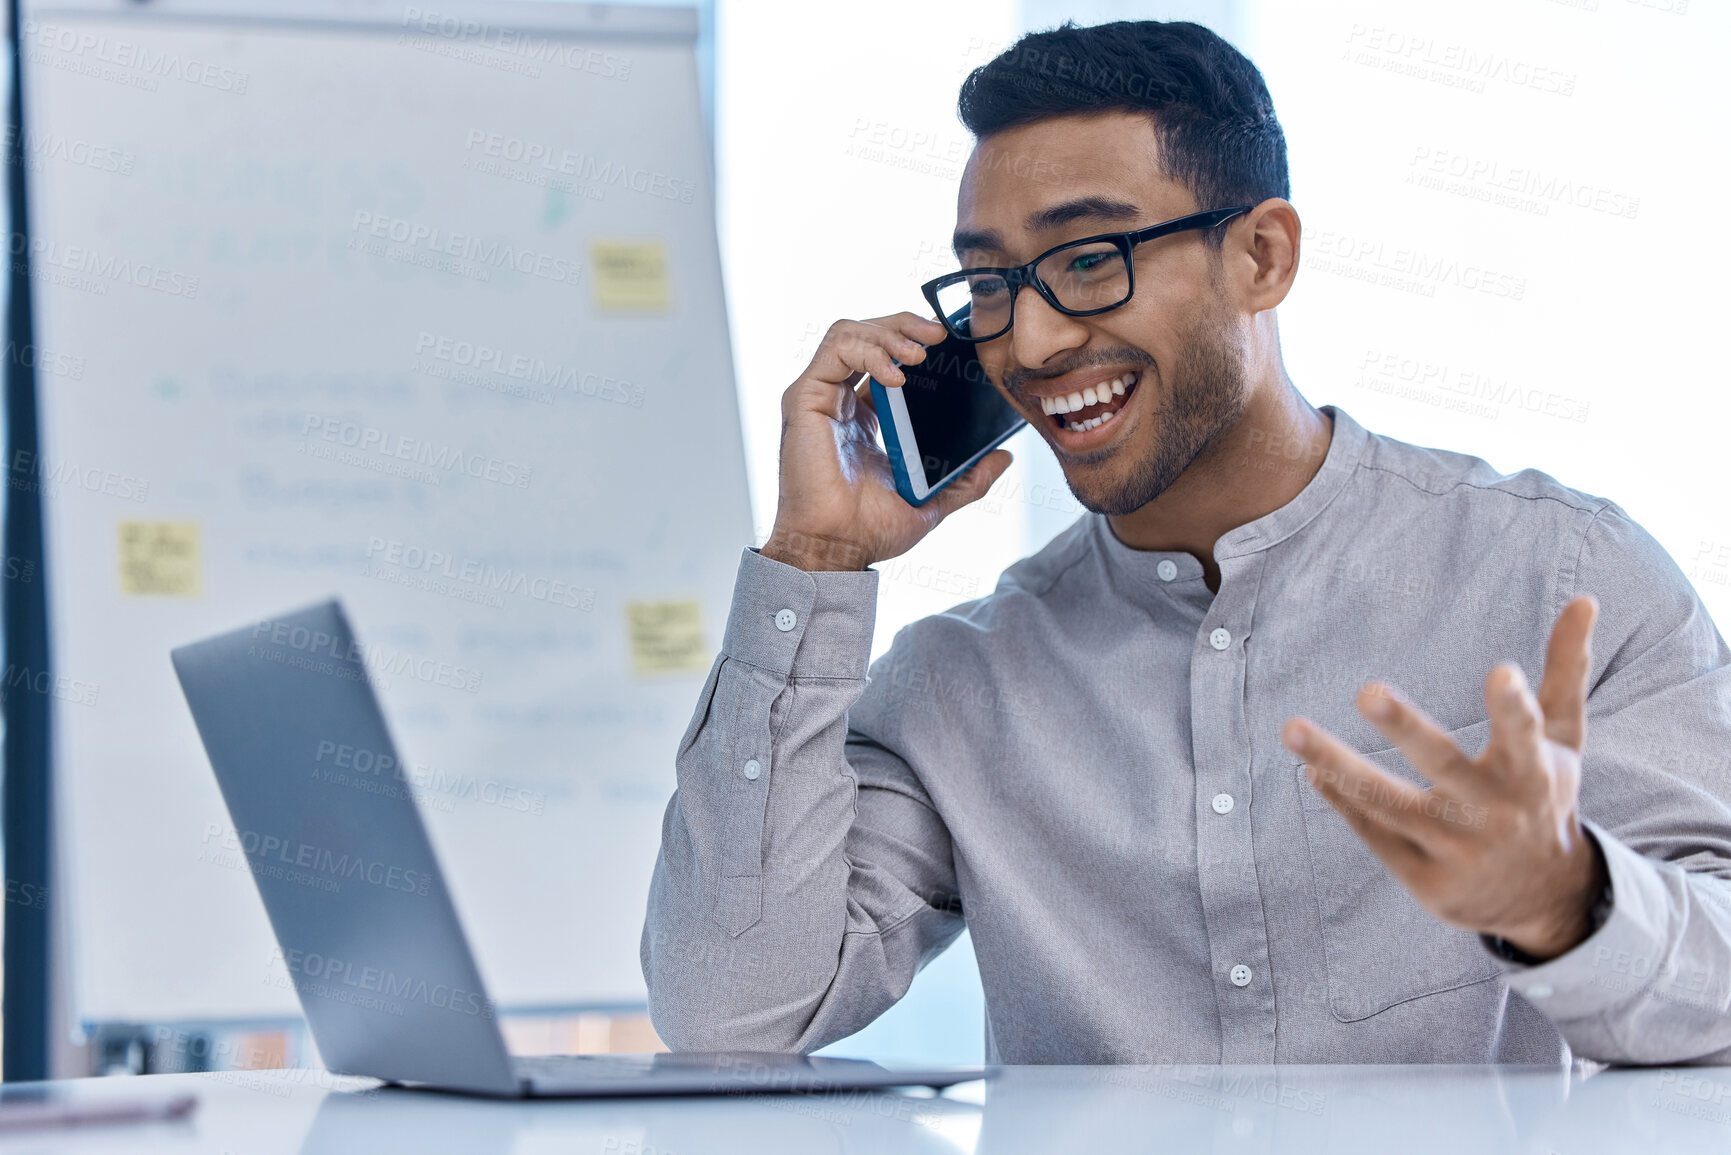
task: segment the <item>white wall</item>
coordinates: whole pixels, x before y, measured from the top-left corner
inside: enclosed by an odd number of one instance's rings
[[[1723,52],[1731,40],[1731,5],[1693,0],[1309,0],[1302,4],[1260,0],[1247,23],[1249,51],[1266,73],[1292,149],[1293,197],[1305,223],[1304,266],[1280,318],[1288,368],[1313,402],[1337,401],[1369,428],[1410,440],[1478,454],[1504,471],[1537,466],[1572,486],[1618,501],[1669,549],[1722,623],[1731,609],[1731,514],[1723,500],[1723,434],[1731,408],[1720,350],[1723,325],[1710,203],[1731,176],[1723,117]]]

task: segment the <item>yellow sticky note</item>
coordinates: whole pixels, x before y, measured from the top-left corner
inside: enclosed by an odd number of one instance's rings
[[[120,522],[118,529],[120,587],[126,595],[156,595],[176,597],[197,597],[201,594],[200,526],[192,522]]]
[[[658,241],[593,240],[589,246],[596,306],[606,309],[665,312],[671,308],[669,273],[664,245]]]
[[[707,644],[701,618],[701,606],[697,600],[669,600],[665,601],[628,603],[626,609],[632,661],[635,671],[640,674],[675,672],[700,673],[707,671],[713,656]]]

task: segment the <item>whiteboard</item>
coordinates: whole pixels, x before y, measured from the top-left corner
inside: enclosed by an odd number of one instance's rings
[[[409,772],[392,784],[350,764],[334,788],[409,790],[420,802],[494,998],[506,1007],[641,1002],[637,940],[677,743],[715,649],[750,517],[689,10],[522,3],[465,7],[342,2],[26,4],[23,44],[42,445],[54,697],[60,915],[74,1022],[276,1017],[299,1011],[167,657],[172,646],[338,594],[347,606]]]

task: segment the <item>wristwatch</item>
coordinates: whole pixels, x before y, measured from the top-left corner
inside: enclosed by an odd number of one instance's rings
[[[1500,959],[1525,966],[1536,966],[1551,960],[1541,959],[1531,955],[1498,936],[1481,935],[1482,940]],[[1589,938],[1605,925],[1611,915],[1614,904],[1614,891],[1607,872],[1607,881],[1589,910]]]

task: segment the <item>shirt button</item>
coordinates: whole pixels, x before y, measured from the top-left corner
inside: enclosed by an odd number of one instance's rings
[[[1229,973],[1230,980],[1236,987],[1243,987],[1249,985],[1253,977],[1252,969],[1242,963],[1232,967]]]
[[[1232,639],[1230,632],[1222,627],[1218,627],[1211,632],[1209,638],[1210,646],[1219,651],[1224,651],[1230,646]]]
[[[776,613],[774,620],[777,629],[783,632],[791,631],[797,624],[797,615],[791,609],[783,608]]]
[[[761,771],[761,765],[759,761],[755,759],[751,759],[744,764],[743,771],[744,777],[749,780],[755,781],[760,777]]]
[[[1219,793],[1214,796],[1211,802],[1212,808],[1217,814],[1224,815],[1229,813],[1234,809],[1235,799],[1229,793]]]
[[[1177,575],[1177,566],[1171,559],[1159,561],[1157,568],[1157,573],[1161,580],[1169,582],[1174,580]]]

